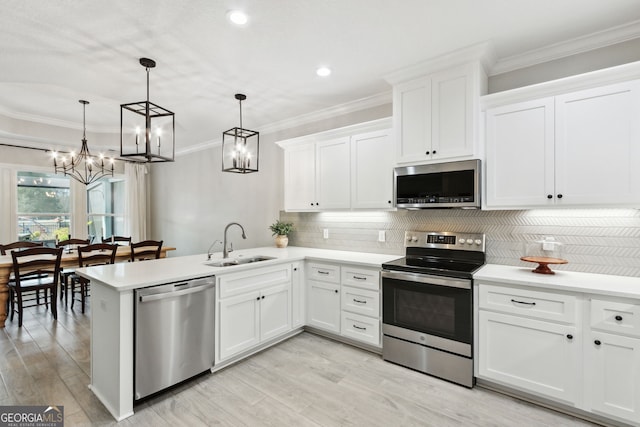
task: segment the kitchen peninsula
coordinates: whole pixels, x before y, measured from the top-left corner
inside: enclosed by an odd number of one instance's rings
[[[388,255],[294,247],[283,249],[268,247],[235,251],[232,258],[239,259],[258,256],[274,258],[269,260],[224,267],[215,267],[208,264],[222,261],[222,254],[216,253],[209,262],[206,254],[169,258],[138,263],[126,263],[77,269],[78,274],[92,281],[91,355],[91,381],[90,388],[115,418],[121,420],[133,415],[134,393],[134,293],[136,289],[211,276],[216,276],[216,296],[220,297],[221,279],[230,278],[222,284],[228,286],[224,292],[233,293],[235,288],[247,289],[251,287],[247,280],[235,280],[240,274],[253,272],[267,279],[284,271],[288,276],[291,291],[286,293],[287,305],[290,309],[286,316],[289,327],[285,329],[278,329],[275,334],[261,338],[259,344],[226,357],[217,347],[215,369],[229,364],[247,355],[301,332],[304,325],[304,276],[299,276],[304,270],[303,261],[320,262],[346,265],[377,273],[382,263],[395,259],[398,255]],[[219,332],[220,313],[217,306],[215,332]],[[291,317],[298,317],[298,321],[291,321]],[[216,347],[220,338],[216,335]],[[214,334],[214,324],[210,332]]]

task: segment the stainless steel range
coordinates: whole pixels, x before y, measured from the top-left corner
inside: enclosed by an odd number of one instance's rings
[[[473,297],[472,274],[485,263],[485,236],[481,234],[471,234],[444,232],[428,232],[406,231],[405,236],[406,256],[382,265],[383,311],[383,359],[468,387],[474,387],[473,365]]]

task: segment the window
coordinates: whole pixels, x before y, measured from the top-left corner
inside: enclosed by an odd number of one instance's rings
[[[48,173],[30,172],[18,172],[17,179],[17,206],[18,240],[43,241],[51,245],[57,240],[69,239],[71,223],[70,178]]]
[[[88,228],[88,237],[95,242],[101,242],[102,237],[108,237],[114,235],[124,235],[124,216],[125,182],[123,178],[103,178],[87,187],[87,206]]]

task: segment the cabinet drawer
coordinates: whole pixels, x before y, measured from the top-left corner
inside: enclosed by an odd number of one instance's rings
[[[370,269],[347,266],[343,266],[341,270],[341,284],[346,285],[353,286],[378,291],[379,289],[379,283],[380,269]]]
[[[379,292],[377,291],[366,290],[342,285],[341,306],[342,310],[346,310],[355,313],[367,316],[375,317],[376,319],[380,317],[380,305]]]
[[[330,264],[308,263],[308,279],[316,280],[333,283],[340,283],[340,266]]]
[[[218,277],[219,297],[224,298],[248,292],[257,290],[274,285],[286,283],[291,281],[291,266],[287,264],[265,268],[259,268],[248,271],[224,275]]]
[[[377,346],[380,346],[380,320],[348,312],[342,312],[341,321],[341,334],[346,337]]]
[[[526,289],[492,285],[479,283],[479,308],[524,316],[566,323],[576,323],[576,296],[569,294],[537,291]]]
[[[605,331],[636,336],[640,336],[640,305],[637,300],[626,302],[619,302],[597,299],[593,298],[590,302],[590,324],[592,328]]]

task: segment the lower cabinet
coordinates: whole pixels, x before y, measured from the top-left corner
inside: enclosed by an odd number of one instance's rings
[[[307,325],[335,333],[340,333],[340,284],[316,281],[317,280],[307,280]]]
[[[549,291],[531,286],[526,287],[480,282],[477,286],[479,304],[478,319],[477,377],[576,408],[623,423],[640,424],[640,301],[636,300],[574,293]]]
[[[282,265],[222,276],[218,278],[218,302],[216,356],[216,362],[220,362],[244,351],[248,350],[262,342],[286,333],[292,329],[292,302],[291,298],[292,284],[292,265]]]

